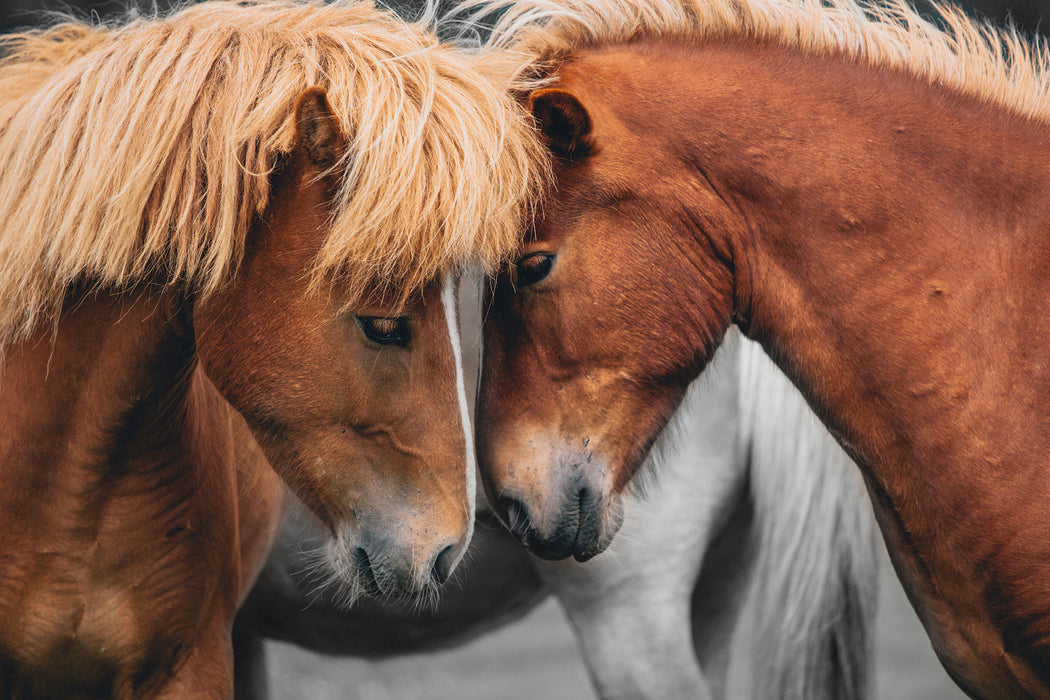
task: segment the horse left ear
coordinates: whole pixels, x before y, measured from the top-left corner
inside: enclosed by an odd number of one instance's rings
[[[320,167],[327,168],[334,166],[344,154],[345,142],[337,119],[328,100],[326,92],[322,87],[311,87],[304,91],[297,101],[296,110],[297,139],[305,154],[311,162]]]
[[[557,155],[570,159],[575,156],[585,154],[592,144],[591,132],[592,126],[588,112],[574,95],[564,90],[552,88],[536,90],[528,97],[528,106],[550,149]]]

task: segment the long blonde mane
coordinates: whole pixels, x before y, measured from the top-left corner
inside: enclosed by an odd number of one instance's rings
[[[337,273],[355,294],[377,283],[411,291],[452,268],[474,262],[492,265],[516,247],[528,203],[542,183],[543,157],[528,124],[502,88],[483,76],[468,55],[439,43],[424,24],[409,24],[366,3],[274,1],[241,3],[220,0],[192,6],[165,18],[140,18],[109,28],[69,22],[47,30],[8,36],[2,39],[0,67],[0,348],[57,315],[72,283],[116,290],[145,280],[188,285],[203,296],[220,288],[241,259],[249,226],[268,209],[273,168],[295,145],[294,109],[298,96],[311,85],[324,87],[349,143],[328,235],[317,261],[318,274]]]
[[[463,0],[445,20],[470,43],[477,43],[477,37],[488,34],[481,48],[503,56],[503,68],[514,89],[530,89],[571,52],[654,38],[684,41],[729,40],[771,43],[816,55],[837,55],[878,68],[902,70],[934,83],[942,84],[1029,117],[1045,120],[1050,118],[1050,55],[1045,38],[1024,39],[1014,28],[999,28],[970,19],[959,9],[945,5],[935,7],[939,20],[936,24],[924,18],[904,0],[888,0],[861,4],[854,0]]]

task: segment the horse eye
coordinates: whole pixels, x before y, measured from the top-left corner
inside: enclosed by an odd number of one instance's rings
[[[363,316],[357,316],[356,319],[359,327],[368,340],[378,345],[406,347],[411,339],[408,323],[404,317],[390,318]]]
[[[539,282],[548,276],[552,270],[554,255],[546,253],[533,253],[518,260],[511,271],[512,279],[517,289],[528,287]]]

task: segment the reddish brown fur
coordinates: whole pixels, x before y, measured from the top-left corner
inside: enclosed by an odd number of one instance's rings
[[[334,178],[318,178],[318,168],[329,168],[336,160],[314,164],[302,158],[280,177],[294,186],[283,186],[275,197],[270,232],[247,253],[239,276],[218,299],[199,308],[196,315],[199,351],[208,372],[222,392],[257,430],[257,436],[272,464],[295,465],[282,473],[302,499],[334,531],[354,507],[385,508],[434,487],[433,480],[459,487],[450,491],[446,508],[430,514],[464,532],[468,524],[464,475],[465,446],[456,405],[454,360],[439,302],[440,285],[431,285],[405,310],[370,305],[345,312],[337,286],[289,296],[288,280],[305,282],[324,239],[328,211],[325,205],[333,191]],[[426,352],[369,351],[353,316],[408,316]],[[376,503],[372,482],[382,488],[402,482],[403,494],[389,503]],[[439,388],[422,377],[445,377]],[[408,468],[426,461],[428,469]],[[335,159],[341,146],[330,152]]]
[[[347,546],[360,546],[371,558],[372,575],[392,594],[427,589],[436,556],[464,548],[470,525],[465,446],[456,390],[456,371],[443,307],[432,290],[403,310],[416,338],[407,350],[376,348],[361,336],[352,314],[393,315],[391,308],[357,309],[344,314],[338,287],[309,292],[311,266],[323,239],[334,175],[328,171],[342,142],[321,91],[308,91],[300,104],[300,147],[275,177],[275,202],[249,235],[251,249],[230,286],[199,305],[181,289],[142,284],[122,292],[72,290],[59,323],[7,348],[0,374],[0,607],[0,697],[216,698],[232,696],[231,628],[234,612],[262,567],[282,507],[283,487],[267,465],[267,459]]]
[[[585,51],[566,59],[553,86],[576,97],[591,117],[590,149],[556,166],[557,190],[526,249],[558,254],[550,277],[515,295],[506,283],[497,284],[487,329],[478,448],[490,493],[498,494],[545,476],[546,460],[561,468],[580,462],[560,445],[589,445],[585,461],[611,474],[607,502],[626,485],[688,382],[696,376],[732,319],[763,345],[861,464],[897,568],[947,668],[966,691],[978,697],[1050,697],[1050,487],[1046,467],[1050,437],[1045,408],[1050,396],[1048,303],[1050,299],[1050,130],[1047,125],[903,74],[783,48],[729,41],[693,45],[654,41]]]
[[[186,365],[193,348],[180,338],[172,314],[173,295],[142,290],[135,296],[83,299],[69,312],[53,341],[45,330],[28,342],[8,350],[2,385],[0,453],[3,457],[0,550],[0,655],[4,660],[0,687],[6,697],[56,697],[85,694],[128,698],[157,691],[168,679],[149,672],[154,667],[172,670],[182,665],[194,639],[227,632],[240,586],[233,471],[222,467],[231,461],[233,446],[227,408],[200,370]]]

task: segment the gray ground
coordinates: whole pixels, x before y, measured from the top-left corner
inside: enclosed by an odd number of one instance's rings
[[[458,649],[379,662],[326,658],[275,642],[267,648],[273,676],[271,684],[274,700],[469,700],[493,698],[501,700],[589,700],[595,698],[566,621],[556,603],[548,601],[526,618]],[[878,630],[876,697],[880,700],[961,700],[965,697],[945,675],[888,562],[884,558]]]

